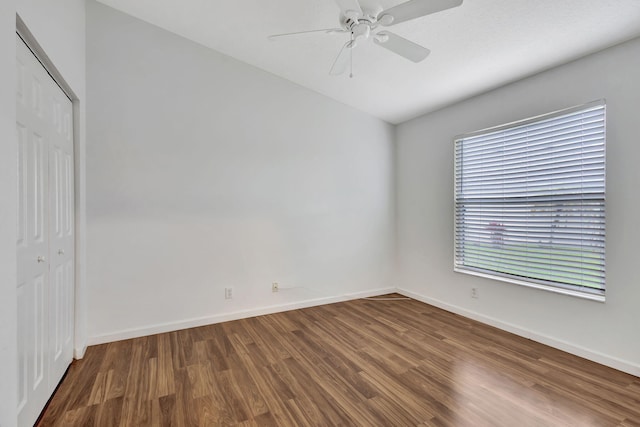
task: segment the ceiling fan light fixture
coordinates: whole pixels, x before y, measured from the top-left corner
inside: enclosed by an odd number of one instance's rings
[[[381,43],[381,44],[386,43],[389,39],[389,35],[385,33],[379,33],[374,36],[376,42]]]
[[[377,21],[380,25],[384,26],[388,26],[392,24],[394,20],[394,18],[393,16],[388,14],[381,15],[383,16],[378,17]]]
[[[352,32],[354,39],[366,39],[370,36],[371,32],[371,28],[370,25],[364,23],[360,23],[353,27]]]
[[[346,19],[357,20],[360,16],[361,14],[362,13],[354,10],[348,10],[344,12],[344,16]]]

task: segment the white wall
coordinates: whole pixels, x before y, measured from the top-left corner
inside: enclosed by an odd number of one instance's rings
[[[17,393],[16,372],[17,341],[16,332],[17,316],[16,281],[16,230],[17,196],[16,189],[17,183],[16,170],[17,144],[15,138],[16,103],[15,70],[15,1],[0,1],[0,209],[0,426],[11,427],[17,423]]]
[[[0,425],[7,427],[15,426],[17,419],[16,408],[17,404],[16,365],[17,346],[16,331],[16,227],[16,166],[17,148],[15,138],[15,122],[16,118],[15,103],[15,52],[16,12],[20,14],[27,26],[42,46],[54,65],[59,69],[78,97],[83,101],[85,88],[84,65],[84,0],[66,0],[63,7],[56,3],[43,0],[3,0],[0,4],[0,129],[0,228],[0,412]],[[83,115],[79,115],[78,127],[84,132]]]
[[[397,132],[398,254],[399,287],[408,294],[464,314],[615,367],[640,375],[640,274],[637,265],[639,253],[640,227],[637,214],[640,209],[640,145],[638,137],[638,113],[640,109],[640,38],[399,125]],[[453,272],[453,136],[580,104],[601,98],[607,99],[607,288],[606,303],[599,303]],[[470,299],[471,286],[479,289],[480,299]]]
[[[393,126],[310,91],[92,1],[88,5],[88,148],[87,152],[89,327],[90,342],[98,342],[242,316],[303,303],[328,301],[323,298],[390,287],[394,238],[393,191]],[[300,287],[271,294],[271,281],[278,281],[281,287]],[[224,300],[224,287],[234,287],[234,299]]]

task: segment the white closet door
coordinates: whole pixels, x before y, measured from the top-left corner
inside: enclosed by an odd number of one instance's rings
[[[73,346],[74,259],[74,187],[72,103],[55,83],[51,87],[51,106],[53,113],[52,130],[49,141],[49,244],[50,248],[49,327],[49,342],[51,362],[50,380],[54,388],[61,379],[72,360]]]
[[[48,127],[51,112],[46,105],[45,86],[49,77],[23,43],[18,43],[17,64],[17,132],[19,148],[18,163],[19,184],[18,193],[18,235],[17,244],[18,266],[18,329],[19,351],[18,374],[18,404],[20,425],[29,425],[39,413],[39,406],[47,402],[49,389],[48,308],[49,269],[48,210]]]
[[[33,425],[70,362],[72,353],[73,283],[73,162],[71,124],[71,103],[20,38],[17,36],[17,95],[18,187],[17,254],[18,262],[18,406],[20,427]]]

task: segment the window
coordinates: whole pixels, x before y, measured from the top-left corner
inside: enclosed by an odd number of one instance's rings
[[[598,300],[604,300],[605,286],[605,105],[603,101],[593,103],[462,136],[455,139],[455,270]]]

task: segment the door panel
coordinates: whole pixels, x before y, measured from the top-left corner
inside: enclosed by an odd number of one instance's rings
[[[27,329],[28,310],[29,306],[25,300],[28,287],[23,283],[18,285],[17,293],[18,309],[18,371],[18,412],[21,412],[27,402],[28,396],[28,376],[29,372],[28,365],[30,352],[28,346],[27,333],[24,333]]]
[[[52,309],[51,318],[52,318],[50,339],[52,340],[51,347],[54,359],[60,358],[62,354],[62,349],[63,341],[62,337],[63,331],[62,312],[62,308],[64,296],[64,269],[62,265],[58,265],[55,270],[52,276],[53,280],[53,284],[51,291],[50,299],[52,304]]]
[[[23,125],[17,122],[18,163],[18,207],[17,230],[17,244],[18,248],[24,248],[27,244],[26,240],[28,219],[27,216],[27,198],[28,192],[27,188],[28,184],[27,167],[28,150],[27,137],[27,128]]]
[[[41,386],[46,387],[42,382],[47,380],[46,376],[47,372],[45,371],[47,354],[45,327],[45,320],[47,313],[45,305],[45,275],[40,275],[33,280],[32,293],[33,293],[31,302],[33,309],[31,313],[32,318],[28,322],[32,329],[31,334],[34,338],[33,363],[33,376],[30,382],[33,389],[37,389]]]
[[[68,297],[64,300],[66,305],[64,309],[65,317],[65,334],[63,334],[64,343],[64,347],[67,353],[66,356],[70,362],[73,358],[73,347],[74,325],[74,295],[75,271],[74,256],[73,253],[65,265],[66,273],[66,279],[64,284],[65,288],[65,292]]]
[[[33,235],[34,243],[41,244],[45,244],[45,220],[48,216],[47,206],[45,205],[44,192],[45,178],[47,174],[45,161],[44,140],[43,136],[37,132],[33,132],[31,139],[32,150],[31,151],[33,168],[31,172],[31,177],[33,180],[33,201],[34,205],[32,210],[33,216]]]

